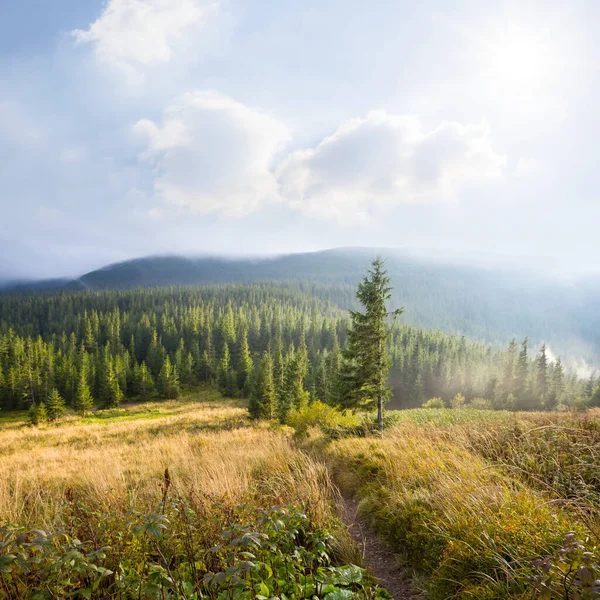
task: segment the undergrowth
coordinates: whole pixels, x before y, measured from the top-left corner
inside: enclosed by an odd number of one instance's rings
[[[390,542],[433,600],[452,598],[599,598],[598,587],[591,584],[597,577],[594,554],[599,520],[594,507],[598,499],[598,462],[594,460],[598,447],[598,422],[594,416],[499,413],[466,409],[424,409],[389,413],[383,435],[375,431],[371,415],[358,426],[342,427],[335,423],[322,423],[305,442],[305,447],[328,460],[334,479],[344,492],[358,497],[361,514],[381,536]],[[584,540],[579,558],[566,548],[564,539]],[[565,501],[567,497],[577,502],[577,507]]]

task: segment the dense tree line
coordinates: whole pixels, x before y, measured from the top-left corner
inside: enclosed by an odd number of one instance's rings
[[[183,390],[206,384],[217,385],[224,394],[248,398],[253,415],[285,419],[290,410],[318,398],[329,403],[339,402],[342,349],[347,345],[348,315],[328,301],[311,293],[311,285],[300,282],[292,284],[213,285],[196,288],[173,288],[101,292],[64,292],[56,294],[7,294],[0,296],[0,408],[42,410],[42,415],[61,415],[63,403],[83,413],[93,407],[116,407],[125,399],[175,398]],[[504,351],[440,332],[415,329],[398,322],[389,324],[388,348],[391,365],[390,382],[394,395],[393,407],[419,406],[428,398],[436,396],[448,399],[460,392],[468,399],[485,396],[498,408],[536,409],[580,402],[600,402],[596,380],[583,381],[565,370],[559,361],[550,361],[544,348],[532,353],[525,340],[520,347],[514,342]]]

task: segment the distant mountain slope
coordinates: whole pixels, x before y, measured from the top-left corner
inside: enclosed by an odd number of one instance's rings
[[[116,264],[86,274],[62,288],[92,290],[274,280],[298,280],[315,282],[313,293],[333,301],[343,308],[353,307],[355,286],[376,254],[384,255],[394,288],[394,305],[405,307],[404,321],[420,327],[435,328],[495,343],[507,343],[513,336],[520,340],[528,334],[533,346],[543,341],[549,343],[552,351],[579,361],[581,368],[585,368],[584,360],[600,365],[600,284],[596,281],[587,281],[579,285],[569,285],[521,272],[446,264],[418,258],[397,250],[354,248],[343,248],[319,252],[288,255],[270,258],[189,258],[177,256],[150,257]]]

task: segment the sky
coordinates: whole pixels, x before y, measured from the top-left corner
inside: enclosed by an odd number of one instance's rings
[[[496,260],[534,265],[549,272],[581,274],[600,270],[600,186],[598,164],[600,123],[600,4],[594,0],[445,1],[279,0],[275,2],[227,0],[0,0],[0,278],[73,276],[112,262],[152,254],[265,254],[307,251],[340,246],[401,247],[475,260]]]

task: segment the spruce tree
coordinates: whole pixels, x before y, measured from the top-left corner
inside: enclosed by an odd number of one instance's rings
[[[31,425],[36,425],[42,424],[47,421],[47,414],[46,409],[43,403],[37,404],[36,402],[32,402],[29,409],[28,414],[29,421]]]
[[[540,350],[540,354],[537,360],[536,389],[540,405],[546,402],[548,391],[548,363],[546,347],[544,343]]]
[[[564,369],[561,361],[559,357],[553,365],[550,391],[545,405],[547,409],[554,409],[561,403],[565,386],[565,382]]]
[[[60,419],[63,415],[65,411],[65,402],[56,388],[54,388],[51,392],[48,399],[47,406],[48,421],[54,422]]]
[[[372,263],[367,275],[359,285],[356,295],[366,312],[350,311],[351,325],[347,332],[348,344],[343,354],[344,362],[343,371],[344,389],[343,406],[351,408],[367,408],[377,407],[379,429],[383,431],[383,407],[391,392],[391,388],[386,384],[390,365],[386,344],[389,336],[386,327],[386,318],[391,314],[395,316],[401,313],[402,309],[389,313],[385,304],[391,297],[390,280],[384,268],[384,261],[378,257]]]
[[[249,348],[247,332],[245,328],[242,333],[239,352],[237,374],[238,372],[237,386],[241,391],[243,397],[247,397],[250,393],[251,376],[253,372],[253,363]]]
[[[164,360],[162,367],[159,374],[159,384],[162,397],[168,399],[174,399],[178,397],[180,393],[180,384],[177,369],[172,363],[168,355],[167,355]]]
[[[274,417],[276,412],[276,396],[273,378],[273,371],[272,358],[269,348],[264,354],[259,364],[258,371],[254,383],[252,392],[249,403],[249,412],[251,417],[255,419],[263,418],[270,419]]]
[[[518,408],[528,410],[531,406],[528,382],[528,364],[528,339],[527,337],[523,340],[520,353],[517,361],[516,376],[515,395]]]
[[[155,385],[151,374],[145,362],[142,362],[136,369],[135,378],[136,382],[135,389],[141,400],[146,401],[150,400],[154,391]]]
[[[84,365],[80,370],[76,394],[74,402],[74,409],[80,414],[85,415],[93,406],[93,400],[87,381],[87,373]]]

